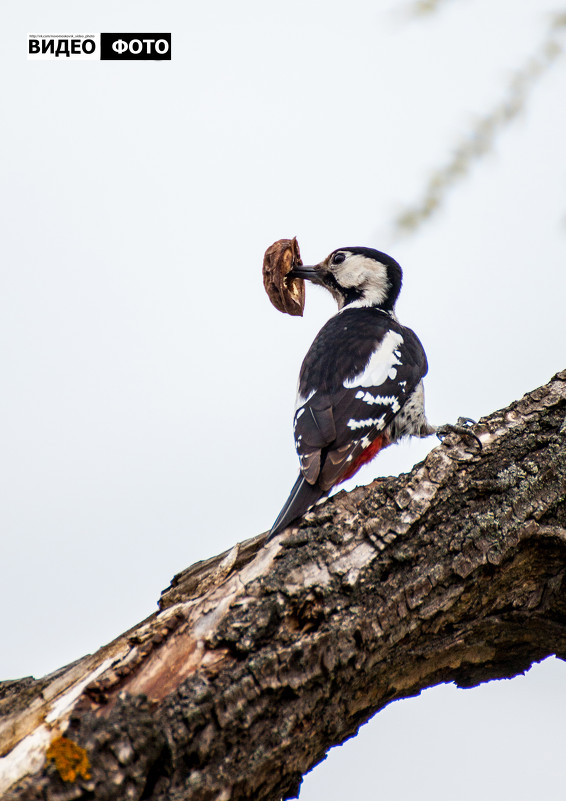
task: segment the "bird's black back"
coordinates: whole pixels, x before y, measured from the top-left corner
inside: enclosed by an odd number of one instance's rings
[[[370,358],[388,331],[395,331],[404,337],[404,364],[400,366],[397,380],[410,379],[411,390],[428,371],[426,355],[419,339],[412,330],[403,326],[387,313],[375,307],[350,308],[346,308],[327,322],[315,338],[302,364],[299,380],[299,394],[306,398],[313,390],[334,393],[340,390],[345,380],[352,379],[363,371]]]

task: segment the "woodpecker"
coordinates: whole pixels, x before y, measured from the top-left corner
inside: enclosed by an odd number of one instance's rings
[[[467,418],[459,418],[457,425],[436,427],[430,424],[425,416],[423,379],[428,369],[426,354],[420,341],[412,330],[400,324],[395,315],[395,305],[402,285],[402,269],[394,259],[380,251],[365,247],[346,247],[334,251],[319,265],[295,267],[288,276],[303,278],[330,291],[338,305],[338,312],[320,330],[302,363],[294,417],[294,438],[300,464],[300,474],[270,532],[268,540],[277,535],[329,493],[333,487],[351,477],[384,448],[406,436],[426,437],[433,434],[442,436],[452,430],[469,434],[465,426],[474,422]]]

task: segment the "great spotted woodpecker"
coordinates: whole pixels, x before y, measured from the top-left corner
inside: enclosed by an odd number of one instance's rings
[[[416,334],[399,323],[393,310],[403,281],[401,267],[393,258],[377,250],[364,247],[346,247],[332,252],[324,261],[313,267],[297,266],[288,275],[306,279],[329,290],[337,302],[339,310],[323,327],[312,344],[301,366],[294,422],[295,444],[300,463],[300,474],[268,537],[274,537],[328,494],[333,487],[351,477],[385,447],[405,436],[427,437],[432,434],[444,435],[452,430],[467,434],[466,425],[474,421],[461,417],[456,426],[435,427],[427,421],[424,408],[423,378],[428,370],[426,355]]]

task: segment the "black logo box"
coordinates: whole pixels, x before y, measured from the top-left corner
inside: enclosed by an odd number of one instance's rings
[[[171,33],[101,33],[101,60],[171,60]]]

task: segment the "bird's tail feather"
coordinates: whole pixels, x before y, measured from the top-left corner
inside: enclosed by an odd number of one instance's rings
[[[307,512],[320,499],[329,493],[318,486],[318,484],[312,485],[307,482],[304,477],[300,474],[292,489],[290,494],[279,515],[274,523],[268,536],[266,542],[271,539],[287,527],[295,520]]]

